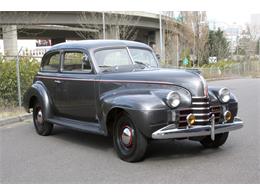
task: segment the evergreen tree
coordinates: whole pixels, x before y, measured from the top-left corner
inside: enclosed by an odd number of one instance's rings
[[[219,59],[217,60],[223,59],[227,57],[228,57],[229,53],[229,43],[224,35],[224,33],[219,27],[217,31],[214,31],[210,30],[209,33],[208,44],[209,52],[209,56],[215,56]]]

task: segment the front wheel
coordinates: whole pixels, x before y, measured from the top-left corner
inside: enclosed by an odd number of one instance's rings
[[[34,104],[33,111],[33,120],[36,131],[39,135],[46,136],[51,134],[53,128],[53,124],[50,123],[46,121],[43,112],[43,108],[39,101]]]
[[[213,141],[210,136],[208,136],[202,139],[200,142],[205,148],[216,148],[223,145],[226,141],[228,137],[228,133],[229,134],[227,131],[226,133],[216,134],[215,136],[215,140]]]
[[[134,162],[142,160],[145,154],[147,146],[147,141],[146,139],[140,131],[134,125],[132,121],[129,116],[130,115],[124,114],[119,117],[119,118],[117,122],[116,122],[114,126],[113,139],[114,147],[119,157],[123,160],[129,162]]]

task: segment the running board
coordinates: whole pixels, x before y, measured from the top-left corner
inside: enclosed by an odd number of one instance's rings
[[[104,132],[105,131],[102,131],[99,124],[98,123],[88,122],[81,121],[77,120],[70,119],[62,117],[54,117],[47,120],[47,121],[51,123],[67,127],[75,129],[81,131],[96,134],[105,135]]]

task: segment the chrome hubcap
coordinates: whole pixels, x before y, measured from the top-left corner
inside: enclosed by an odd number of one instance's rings
[[[42,124],[43,122],[43,117],[41,109],[39,109],[36,116],[36,119],[39,124]]]
[[[129,128],[131,127],[125,126],[127,127],[124,127],[121,137],[122,142],[126,147],[130,147],[132,144],[132,139],[133,129]]]

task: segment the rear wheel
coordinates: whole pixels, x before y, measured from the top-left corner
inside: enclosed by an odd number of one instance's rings
[[[134,162],[142,160],[145,154],[147,146],[147,141],[145,137],[142,134],[134,125],[132,121],[129,116],[130,115],[124,114],[119,117],[119,118],[117,122],[115,123],[114,128],[113,137],[114,147],[119,157],[123,160],[129,162]]]
[[[53,128],[53,124],[49,123],[50,122],[45,121],[45,118],[43,112],[43,108],[41,104],[37,101],[34,105],[33,110],[33,118],[34,124],[36,131],[39,135],[46,136],[51,134]]]
[[[226,133],[216,134],[215,136],[215,140],[213,141],[210,136],[208,136],[202,139],[200,142],[205,148],[216,148],[223,145],[226,141],[228,137],[228,133],[229,134],[227,131]]]

